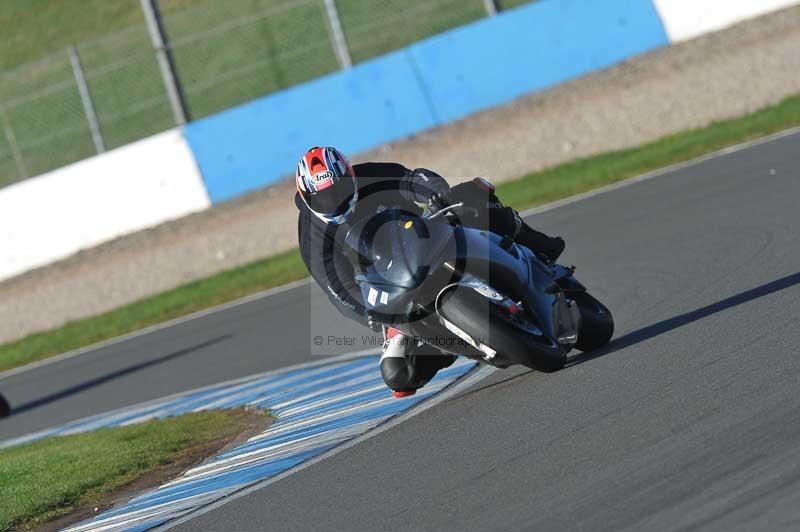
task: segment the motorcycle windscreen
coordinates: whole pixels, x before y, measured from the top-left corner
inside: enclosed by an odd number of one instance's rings
[[[389,209],[353,225],[345,238],[347,252],[361,280],[373,285],[392,286],[409,290],[419,287],[426,278],[432,268],[441,263],[439,258],[443,250],[453,238],[453,228],[447,224],[425,220],[413,213],[400,209]]]

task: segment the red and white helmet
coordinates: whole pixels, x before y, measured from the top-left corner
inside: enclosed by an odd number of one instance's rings
[[[357,200],[357,191],[355,173],[351,165],[343,154],[333,147],[313,147],[299,160],[296,176],[296,184],[297,190],[304,202],[315,215],[326,223],[337,224],[343,223],[354,208]]]

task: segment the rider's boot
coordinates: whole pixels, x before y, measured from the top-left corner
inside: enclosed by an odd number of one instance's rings
[[[382,355],[380,361],[380,372],[385,383],[393,392],[394,396],[399,398],[412,395],[416,392],[416,388],[411,386],[411,372],[407,359],[412,349],[410,338],[391,326],[385,333]]]
[[[565,249],[565,241],[561,236],[551,237],[532,228],[514,211],[515,218],[518,220],[517,225],[518,229],[512,240],[534,251],[544,255],[550,262],[555,262]]]
[[[552,237],[531,228],[513,208],[504,206],[496,195],[494,185],[485,179],[481,178],[476,178],[471,181],[457,185],[452,189],[453,199],[479,208],[474,223],[479,227],[484,228],[524,246],[537,253],[543,255],[550,261],[555,262],[565,248],[565,241],[560,237]]]

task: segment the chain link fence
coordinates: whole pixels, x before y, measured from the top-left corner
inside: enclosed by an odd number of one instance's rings
[[[492,15],[495,10],[508,9],[532,0],[225,0],[158,0],[155,5],[163,15],[160,20],[188,116],[196,119],[358,63],[444,31]],[[137,16],[142,22],[100,38],[77,43],[68,49],[0,73],[0,187],[174,127],[175,120],[159,59],[143,16]],[[142,10],[137,1],[129,0],[132,9]]]

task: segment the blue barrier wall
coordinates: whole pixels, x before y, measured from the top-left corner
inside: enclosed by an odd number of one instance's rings
[[[359,152],[436,125],[404,49],[354,67],[248,103],[187,125],[185,132],[196,158],[212,202],[217,203],[274,182],[292,172],[301,154],[313,145],[335,145],[348,153]]]
[[[311,145],[335,145],[346,152],[357,153],[503,103],[527,93],[544,88],[670,43],[652,0],[541,0],[442,34],[343,71],[294,87],[187,125],[185,131],[214,204],[274,182],[291,173],[300,154]]]
[[[634,55],[670,44],[654,4],[649,0],[546,0],[430,38],[412,45],[410,50],[438,118],[443,122],[453,121],[475,112],[501,104],[527,93],[549,87],[589,72],[607,67]]]

